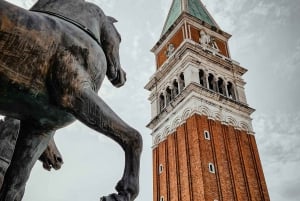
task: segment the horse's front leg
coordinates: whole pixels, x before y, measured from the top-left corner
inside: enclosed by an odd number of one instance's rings
[[[25,123],[21,120],[21,126],[19,134],[13,156],[9,167],[5,175],[3,185],[0,192],[0,201],[21,201],[24,193],[26,183],[29,177],[32,168],[37,160],[43,152],[47,146],[49,141],[55,132],[45,132],[42,130],[32,127],[30,122]]]
[[[84,88],[78,93],[70,107],[71,111],[76,118],[93,129],[104,134],[117,142],[123,149],[125,153],[125,167],[122,179],[119,182],[116,187],[118,194],[112,194],[102,198],[102,200],[109,201],[133,201],[136,197],[139,191],[139,177],[140,157],[142,149],[142,139],[140,134],[134,129],[129,126],[115,114],[103,100],[90,88]]]

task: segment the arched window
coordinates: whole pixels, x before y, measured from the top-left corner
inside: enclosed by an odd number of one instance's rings
[[[161,95],[159,97],[159,102],[160,112],[162,112],[165,107],[165,98],[162,92]]]
[[[177,80],[174,80],[173,83],[173,97],[176,97],[179,93],[178,83]]]
[[[200,85],[203,85],[201,86],[206,87],[206,80],[204,71],[201,69],[199,71],[199,77]]]
[[[179,81],[180,91],[182,91],[185,86],[185,80],[184,75],[182,72],[179,77]]]
[[[236,100],[235,92],[233,84],[230,82],[228,82],[227,85],[228,97],[233,99]]]
[[[208,86],[210,87],[207,87],[211,90],[217,91],[216,90],[216,86],[215,79],[214,75],[210,73],[208,77]]]
[[[222,78],[219,78],[217,84],[218,82],[218,92],[223,95],[226,95],[225,86],[224,82]]]
[[[166,105],[167,105],[171,102],[172,98],[172,92],[170,88],[171,87],[167,87],[166,92]]]

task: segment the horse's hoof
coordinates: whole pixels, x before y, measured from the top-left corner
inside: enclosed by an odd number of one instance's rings
[[[138,181],[137,181],[133,178],[129,178],[127,179],[123,179],[118,182],[115,188],[117,190],[118,194],[119,195],[123,195],[123,196],[127,195],[127,199],[131,201],[132,200],[133,200],[137,197],[139,190]]]
[[[102,197],[101,196],[100,201],[130,201],[125,195],[115,194],[110,194],[112,195]]]

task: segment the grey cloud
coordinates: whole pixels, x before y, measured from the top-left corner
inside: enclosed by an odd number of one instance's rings
[[[299,200],[300,196],[299,185],[300,187],[300,181],[296,181],[298,182],[290,183],[289,186],[291,188],[285,188],[283,191],[283,195],[284,195],[286,200],[293,201]]]
[[[259,114],[255,114],[253,124],[254,128],[257,133],[256,136],[266,179],[268,186],[271,200],[279,201],[285,199],[291,201],[295,201],[299,199],[299,192],[295,189],[299,187],[300,176],[298,173],[298,168],[300,164],[300,123],[299,125],[300,117],[300,111],[296,112],[293,114],[282,111],[280,112]]]
[[[271,163],[274,162],[279,162],[296,161],[300,162],[300,156],[296,153],[300,153],[300,128],[299,124],[300,116],[300,112],[293,114],[288,114],[284,112],[279,112],[274,114],[254,115],[254,119],[253,123],[256,131],[264,135],[257,135],[257,139],[261,143],[262,149],[262,153],[269,157],[266,160]]]

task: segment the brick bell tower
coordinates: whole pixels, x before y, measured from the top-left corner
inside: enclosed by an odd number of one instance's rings
[[[250,116],[254,111],[247,103],[244,88],[245,83],[241,76],[248,71],[230,57],[228,42],[231,35],[221,30],[200,0],[174,0],[171,7],[160,38],[152,50],[156,58],[156,71],[147,84],[145,88],[151,92],[149,99],[151,103],[152,119],[147,126],[152,129],[153,143],[153,193],[154,201],[270,201],[256,143]]]

